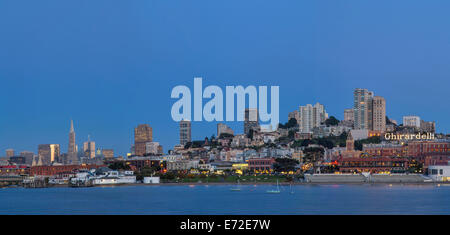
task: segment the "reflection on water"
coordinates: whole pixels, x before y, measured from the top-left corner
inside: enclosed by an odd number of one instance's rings
[[[440,185],[380,184],[347,185],[329,184],[280,186],[281,194],[269,194],[265,192],[277,187],[273,185],[239,185],[241,191],[235,192],[230,191],[230,185],[205,185],[201,187],[195,184],[174,186],[129,186],[77,188],[52,188],[40,189],[6,188],[0,190],[0,214],[450,214],[450,188],[445,184]]]

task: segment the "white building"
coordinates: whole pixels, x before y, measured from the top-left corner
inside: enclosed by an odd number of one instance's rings
[[[159,152],[159,146],[160,146],[159,142],[146,142],[145,145],[146,150],[146,154],[158,154]]]
[[[367,139],[369,136],[369,131],[366,129],[358,129],[354,130],[351,130],[351,134],[353,138],[355,141],[358,140]]]
[[[167,162],[166,166],[168,171],[184,170],[197,169],[198,169],[199,163],[199,161],[197,160],[178,160],[180,161]]]
[[[143,183],[146,184],[159,184],[160,182],[160,177],[144,177],[143,179]]]
[[[404,116],[403,119],[403,126],[413,127],[420,128],[421,120],[419,116]]]
[[[96,185],[118,184],[129,184],[136,183],[136,176],[132,175],[135,173],[132,171],[125,171],[122,173],[118,171],[112,170],[108,169],[110,170],[105,170],[98,173],[93,179],[93,184]]]
[[[435,165],[433,166],[429,166],[428,169],[428,176],[432,178],[433,181],[440,182],[445,182],[450,181],[450,165],[446,165],[438,166],[440,165]]]
[[[372,91],[368,91],[367,89],[356,88],[354,91],[354,105],[353,109],[354,113],[353,120],[354,118],[354,128],[357,129],[364,129],[371,130],[372,128],[372,105],[374,93]]]
[[[311,133],[313,128],[321,125],[321,123],[328,119],[328,114],[327,114],[323,105],[319,103],[316,103],[313,107],[310,103],[305,106],[300,106],[299,111],[299,119],[300,117],[299,128],[301,133]]]

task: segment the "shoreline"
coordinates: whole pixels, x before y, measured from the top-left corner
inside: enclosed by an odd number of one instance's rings
[[[115,187],[138,186],[201,186],[207,186],[230,185],[237,185],[237,183],[225,182],[181,182],[179,183],[169,183],[147,184],[142,183],[124,184],[115,184],[95,185],[87,187],[71,187],[66,184],[56,185],[52,185],[48,187],[37,187],[40,188],[74,188],[105,187]],[[450,185],[450,182],[335,182],[329,181],[331,182],[294,182],[290,183],[286,182],[279,183],[280,186],[287,186],[294,185],[292,186],[309,185],[421,185],[419,186],[428,185]],[[239,185],[276,185],[276,182],[244,182]],[[10,186],[0,187],[1,189],[12,188],[29,188],[19,185],[14,185]]]

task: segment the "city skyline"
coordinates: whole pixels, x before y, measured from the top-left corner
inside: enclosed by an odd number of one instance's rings
[[[65,10],[57,12],[45,5],[30,1],[27,7],[13,1],[0,3],[0,22],[9,22],[0,25],[3,35],[0,40],[0,77],[3,86],[0,95],[0,149],[3,155],[6,149],[13,148],[18,153],[23,150],[36,152],[38,144],[53,143],[60,144],[62,152],[67,152],[68,120],[75,120],[77,143],[84,143],[90,133],[97,146],[115,150],[117,156],[127,153],[133,142],[133,128],[142,123],[149,123],[153,128],[155,140],[167,149],[179,142],[178,124],[170,119],[170,107],[174,101],[170,97],[170,91],[175,85],[190,83],[194,77],[203,77],[205,85],[275,85],[280,86],[280,122],[286,122],[288,113],[302,105],[319,102],[325,106],[328,113],[342,120],[344,108],[352,108],[353,90],[356,86],[366,88],[385,98],[388,117],[401,122],[403,116],[416,115],[425,120],[435,120],[438,132],[450,133],[449,109],[446,95],[449,85],[450,35],[446,29],[450,27],[450,22],[445,20],[448,14],[449,2],[442,3],[407,1],[386,1],[345,3],[333,1],[309,2],[292,1],[288,4],[260,1],[256,12],[253,2],[232,1],[211,3],[205,1],[144,4],[139,5],[108,1],[109,11],[103,11],[105,1],[93,2],[88,9],[80,3],[51,1],[54,7]],[[201,139],[215,133],[217,122],[203,123],[192,122],[192,139]],[[225,123],[237,133],[243,133],[242,122]]]
[[[131,143],[129,147],[129,151],[123,152],[119,152],[113,148],[104,148],[100,146],[97,146],[97,149],[104,149],[107,151],[112,150],[116,153],[118,153],[117,156],[126,156],[131,153],[132,148],[136,149],[136,144],[143,144],[144,146],[140,147],[141,149],[137,155],[143,155],[146,151],[145,143],[149,142],[153,142],[158,144],[160,143],[153,140],[153,129],[150,124],[146,123],[144,124],[136,124],[134,130],[134,136],[133,134],[134,143]],[[192,132],[192,123],[196,122],[186,121],[182,120],[184,121],[176,122],[179,134],[175,137],[176,139],[175,144],[171,146],[166,146],[167,150],[173,149],[176,145],[179,145],[182,138],[183,138],[181,134],[183,132],[189,133],[187,137],[183,137],[193,141],[196,140],[202,140],[202,138],[194,139],[191,138]],[[67,153],[70,157],[70,153],[75,153],[79,151],[75,135],[74,121],[70,119],[70,130],[68,136],[69,144],[67,149]],[[32,149],[26,149],[6,148],[5,151],[7,156],[11,154],[15,155],[20,152],[29,151],[35,153]],[[333,116],[338,118],[338,120],[342,121],[346,120],[345,117],[347,111],[357,109],[357,106],[350,109],[346,108],[342,109],[342,119],[337,115],[325,113],[327,117]],[[245,120],[237,123],[244,127],[240,133],[239,130],[236,134],[245,134],[245,129],[246,121],[244,121],[248,119],[248,113],[250,109],[246,108],[245,113]],[[95,147],[95,141],[90,141],[90,133],[87,137],[87,141],[80,141],[85,146],[82,148],[84,152],[88,143],[93,143],[94,149],[91,158],[95,157]],[[420,123],[420,116],[412,115],[403,115],[400,122],[396,120],[391,118],[391,120],[395,120],[399,125],[404,123],[406,118],[412,118],[410,117],[419,118]],[[374,96],[374,92],[370,91],[369,92],[372,98],[377,98],[382,100],[384,108],[386,108],[386,103],[384,97],[378,96]],[[64,145],[59,143],[53,144],[38,144],[35,146],[46,145],[58,145],[58,151],[64,152],[64,148],[59,147]],[[325,106],[317,102],[314,108],[318,105],[322,108],[321,112],[325,112]],[[231,123],[229,122],[212,122],[216,124],[216,128],[218,128],[217,125],[228,125],[224,123]],[[286,117],[287,122],[291,113],[290,111],[289,113],[279,115],[282,117]],[[367,89],[355,88],[353,94],[355,95],[357,91],[365,90],[368,91]],[[307,106],[299,105],[296,111],[300,111]],[[211,125],[211,123],[203,121],[196,123],[207,125]],[[217,131],[212,133],[204,136],[207,137],[217,134],[218,129],[215,130]],[[188,123],[189,125],[180,129],[182,124],[183,123]],[[439,132],[437,128],[436,133],[448,134],[448,132]],[[408,119],[406,126],[411,126]],[[302,126],[303,125],[299,124],[301,133]],[[39,156],[39,149],[38,147],[37,155]],[[390,117],[387,112],[386,111],[386,116]],[[232,131],[236,131],[235,129],[231,128]],[[256,112],[257,112],[257,109],[252,109]],[[285,120],[284,118],[281,118],[281,120]],[[322,123],[325,119],[321,121]],[[313,107],[309,104],[308,105],[312,107]],[[355,111],[351,113],[355,113]],[[187,128],[187,130],[183,129]]]

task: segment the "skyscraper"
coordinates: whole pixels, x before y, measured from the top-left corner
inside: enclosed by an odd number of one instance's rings
[[[245,109],[244,124],[244,133],[248,135],[250,132],[250,130],[254,130],[259,131],[259,124],[258,109],[254,108],[247,108]]]
[[[86,142],[84,142],[83,146],[84,156],[93,159],[91,158],[95,158],[96,154],[95,149],[95,142],[90,140],[90,138],[88,135],[88,141]]]
[[[383,132],[386,131],[386,102],[384,98],[380,96],[374,96],[374,93],[365,89],[356,88],[354,92],[354,129],[363,129]]]
[[[300,106],[299,109],[299,120],[300,118],[299,128],[301,133],[311,133],[314,127],[318,127],[328,118],[328,114],[325,110],[324,106],[320,103],[316,103],[313,107],[310,103],[305,106]]]
[[[71,120],[71,124],[69,134],[69,139],[68,152],[64,160],[64,164],[70,165],[73,164],[79,164],[77,152],[79,152],[78,151],[75,140],[75,134],[73,120]]]
[[[147,124],[142,124],[137,127],[136,127],[134,131],[135,133],[135,146],[134,144],[135,150],[135,155],[139,156],[143,156],[146,152],[146,144],[147,142],[151,142],[153,141],[152,132],[152,128]]]
[[[186,143],[191,142],[191,122],[187,120],[183,120],[179,122],[180,134],[180,145],[184,146]]]
[[[38,154],[40,165],[50,165],[58,160],[60,156],[60,145],[58,144],[40,144],[38,147]]]
[[[69,134],[69,138],[68,153],[76,153],[77,151],[76,149],[75,134],[73,122],[73,120],[71,120],[71,125]]]
[[[363,129],[372,130],[372,106],[373,92],[366,90],[368,89],[362,89],[358,88],[354,90],[354,128],[357,129]]]
[[[384,132],[386,131],[386,102],[384,98],[380,96],[375,96],[373,99],[373,105],[372,103],[373,110],[372,115],[373,131],[377,131]]]
[[[25,158],[25,164],[30,165],[31,165],[33,160],[34,154],[35,153],[27,151],[23,151],[20,153],[20,157],[21,156]]]

